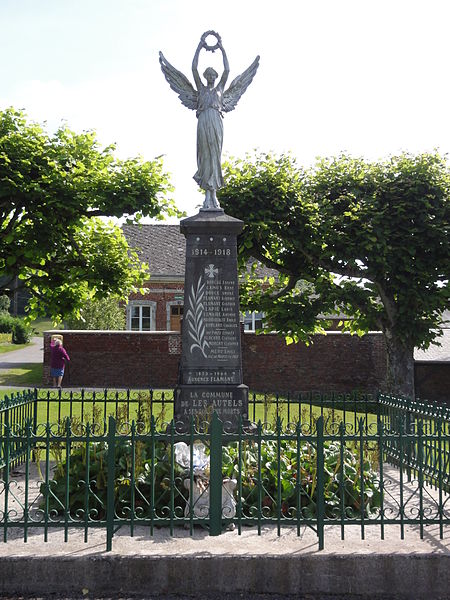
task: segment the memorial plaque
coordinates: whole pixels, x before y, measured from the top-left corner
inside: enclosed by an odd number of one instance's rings
[[[237,248],[236,239],[243,226],[243,221],[227,216],[222,209],[214,210],[200,210],[199,214],[181,221],[180,227],[186,238],[185,298],[182,334],[182,353],[179,384],[176,391],[175,404],[175,420],[187,423],[190,417],[207,418],[214,410],[223,421],[229,421],[235,428],[241,415],[246,420],[248,416],[248,388],[243,385],[242,372],[239,301],[237,269]]]

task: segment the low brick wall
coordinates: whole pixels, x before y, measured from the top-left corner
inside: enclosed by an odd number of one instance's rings
[[[242,337],[242,348],[244,381],[252,390],[272,392],[317,390],[326,391],[347,392],[353,390],[376,391],[382,387],[385,379],[385,351],[382,336],[376,333],[360,338],[340,333],[330,333],[325,336],[316,336],[314,343],[307,347],[303,343],[286,345],[284,339],[275,334],[261,335],[245,332]],[[138,387],[169,388],[177,385],[178,367],[181,354],[181,335],[175,332],[147,332],[63,331],[64,345],[71,359],[64,378],[64,386],[97,387]],[[44,338],[44,385],[49,384],[50,337],[52,332],[46,332]]]
[[[450,404],[450,362],[445,362],[437,363],[425,362],[416,362],[415,367],[415,385],[416,397],[422,399],[431,399],[440,402]]]
[[[386,375],[386,354],[382,335],[378,333],[371,333],[361,338],[344,333],[330,332],[326,335],[316,335],[313,343],[307,346],[303,343],[286,345],[284,339],[276,334],[258,335],[245,333],[243,337],[243,363],[244,381],[251,389],[261,391],[326,391],[347,392],[355,390],[375,392],[383,388]]]
[[[177,383],[178,368],[181,352],[181,337],[178,333],[164,332],[100,331],[60,331],[64,339],[64,346],[71,359],[66,370],[63,385],[81,387],[162,388],[172,387]],[[45,386],[50,383],[50,336],[54,331],[44,333],[44,365],[43,382]]]

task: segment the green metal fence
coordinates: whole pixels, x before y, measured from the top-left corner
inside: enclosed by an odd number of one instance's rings
[[[368,527],[377,527],[383,540],[386,526],[397,525],[402,539],[407,524],[417,524],[423,537],[426,525],[437,525],[441,538],[450,522],[450,416],[447,408],[380,395],[377,399],[348,396],[297,395],[293,398],[253,396],[250,410],[262,415],[255,423],[242,423],[237,431],[231,431],[215,416],[208,422],[191,421],[188,431],[180,431],[165,408],[173,396],[154,392],[144,399],[131,392],[105,392],[85,392],[67,399],[63,394],[28,392],[5,401],[0,408],[1,437],[0,522],[5,543],[14,531],[23,533],[24,542],[41,531],[48,542],[50,530],[62,528],[66,542],[72,529],[83,529],[85,542],[93,528],[105,529],[109,551],[117,528],[128,528],[131,536],[142,525],[152,536],[156,527],[166,527],[172,536],[176,527],[186,527],[192,534],[196,526],[207,528],[211,536],[235,526],[239,535],[245,526],[255,526],[260,535],[267,524],[275,526],[279,535],[284,527],[294,527],[300,536],[306,527],[315,530],[320,548],[324,548],[326,525],[339,526],[343,539],[348,525],[358,525],[363,538]],[[51,421],[38,419],[41,414],[56,417]]]
[[[11,430],[17,431],[24,427],[27,422],[32,421],[34,429],[36,427],[37,409],[37,394],[35,390],[27,390],[20,393],[13,394],[9,396],[5,396],[4,400],[0,401],[0,432],[4,432],[7,426],[13,429]],[[7,465],[12,468],[22,463],[27,451],[25,442],[16,441],[7,448],[4,444],[0,444],[0,472]],[[6,449],[8,452],[8,459],[6,459]]]
[[[399,467],[400,471],[406,471],[408,478],[417,477],[422,473],[426,481],[450,491],[449,473],[450,469],[450,447],[448,443],[450,431],[450,407],[436,402],[427,402],[412,400],[380,394],[378,399],[379,405],[379,414],[382,420],[384,427],[394,434],[394,438],[389,440],[385,452],[387,461]]]
[[[89,390],[48,390],[36,390],[39,420],[43,422],[61,419],[66,416],[80,418],[83,422],[95,413],[102,416],[105,422],[108,416],[112,414],[117,418],[125,416],[130,421],[134,418],[140,419],[145,415],[169,422],[173,415],[174,394],[172,390],[131,390],[99,389]],[[362,415],[367,422],[370,415],[378,414],[380,405],[377,396],[355,392],[346,394],[338,393],[305,392],[293,394],[250,393],[249,398],[249,419],[254,422],[261,420],[265,423],[280,415],[287,423],[301,418],[310,419],[318,410],[323,417],[324,412],[342,411],[344,421],[349,422],[352,418],[354,424]]]

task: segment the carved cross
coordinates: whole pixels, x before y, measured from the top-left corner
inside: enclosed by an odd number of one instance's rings
[[[204,269],[205,273],[208,278],[214,278],[214,276],[218,274],[218,269],[213,265],[215,264],[210,264]]]

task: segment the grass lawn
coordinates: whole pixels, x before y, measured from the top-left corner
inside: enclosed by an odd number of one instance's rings
[[[25,363],[19,367],[18,367],[3,371],[0,371],[0,385],[5,385],[18,386],[26,388],[33,387],[42,383],[43,367],[42,363]]]
[[[11,352],[25,348],[29,346],[30,345],[29,343],[25,344],[13,344],[9,342],[2,342],[4,343],[0,343],[0,354]]]
[[[96,421],[106,419],[109,415],[118,416],[120,421],[130,421],[138,417],[139,400],[144,414],[149,415],[151,411],[158,424],[162,422],[167,423],[173,418],[173,406],[172,401],[160,402],[163,391],[168,399],[172,399],[172,390],[154,390],[153,401],[150,408],[149,393],[145,390],[131,390],[130,401],[127,405],[125,392],[120,392],[117,401],[112,389],[105,404],[103,393],[99,391],[93,404],[90,393],[86,394],[85,399],[82,403],[78,392],[74,394],[72,405],[69,399],[69,391],[63,388],[61,401],[58,400],[58,392],[50,387],[52,399],[48,403],[45,399],[47,389],[39,390],[38,422],[49,422],[56,423],[60,419],[68,416],[85,421],[92,421],[94,409]],[[300,420],[307,425],[322,415],[327,423],[344,421],[357,431],[360,418],[375,430],[377,419],[376,414],[362,412],[360,408],[348,406],[345,412],[337,408],[331,409],[305,403],[300,407]],[[29,364],[19,368],[13,369],[0,376],[0,385],[16,385],[26,389],[41,385],[42,376],[42,364]],[[249,416],[251,421],[258,422],[259,420],[272,426],[276,423],[277,411],[276,403],[270,400],[264,403],[263,398],[258,396],[258,401],[255,412],[251,401],[249,403]],[[277,412],[282,420],[282,430],[287,423],[294,424],[299,420],[299,408],[297,403],[292,403],[289,409],[281,397]],[[2,391],[0,397],[10,393],[15,390]]]
[[[146,415],[150,414],[150,406],[148,392],[144,391],[132,391],[129,404],[119,397],[118,402],[112,401],[113,397],[109,397],[106,403],[101,392],[97,395],[95,405],[89,400],[80,401],[77,393],[71,404],[68,398],[68,394],[63,388],[61,402],[57,401],[57,396],[54,392],[55,400],[47,402],[42,398],[38,403],[38,422],[55,422],[64,417],[70,415],[85,422],[93,420],[93,408],[95,413],[95,421],[107,419],[109,415],[118,416],[120,421],[131,421],[137,418],[139,404],[138,396],[141,400],[141,410]],[[364,423],[375,430],[377,419],[375,414],[355,411],[348,408],[345,412],[345,418],[343,410],[326,408],[302,403],[300,411],[300,419],[302,423],[309,424],[322,415],[326,423],[345,421],[355,432],[358,428],[359,420],[363,419]],[[273,427],[276,422],[277,408],[274,402],[268,402],[265,406],[262,402],[256,406],[255,413],[250,406],[250,420],[256,422],[261,421]],[[151,409],[153,415],[157,421],[157,428],[161,422],[167,423],[173,418],[173,405],[171,401],[164,404],[160,401],[162,390],[156,390]],[[294,404],[290,407],[289,416],[287,406],[281,402],[278,408],[278,414],[282,420],[282,430],[287,423],[294,424],[299,420],[299,412],[298,405]],[[40,390],[40,397],[44,398],[46,390]],[[173,397],[170,390],[165,390],[169,398]]]
[[[36,336],[43,337],[43,332],[45,331],[55,329],[51,320],[46,318],[35,319],[31,324],[35,331],[34,334]]]
[[[124,400],[125,396],[124,392],[120,393],[116,403],[113,391],[105,405],[103,394],[101,390],[96,396],[95,406],[88,398],[90,393],[86,394],[86,399],[82,403],[78,392],[74,394],[72,405],[69,400],[69,391],[63,388],[61,400],[59,402],[57,391],[49,387],[53,400],[46,402],[47,388],[41,388],[39,392],[38,415],[38,423],[48,422],[55,423],[60,419],[70,415],[74,418],[92,422],[93,408],[94,407],[96,421],[106,419],[109,415],[118,416],[120,421],[130,421],[137,418],[138,404],[138,397],[141,401],[141,409],[147,416],[150,412],[150,407],[148,391],[131,390],[129,406]],[[362,412],[349,406],[345,411],[338,409],[323,408],[304,402],[301,406],[301,422],[307,425],[322,415],[327,424],[345,421],[353,431],[357,431],[360,419],[375,432],[377,420],[376,414]],[[161,422],[169,423],[173,415],[173,405],[171,401],[161,402],[161,393],[165,393],[168,399],[172,399],[172,390],[154,390],[153,402],[151,407],[152,413],[157,421],[157,428]],[[256,406],[255,413],[250,402],[249,419],[255,422],[261,421],[272,426],[276,423],[277,408],[274,402],[261,403]],[[294,424],[298,421],[299,414],[298,405],[294,403],[290,408],[288,417],[287,405],[280,400],[278,413],[282,421],[282,430],[287,423]],[[18,384],[25,389],[33,388],[35,383],[40,386],[41,370],[37,375],[38,381],[32,381],[33,377],[30,373],[23,375]],[[0,398],[7,394],[18,390],[0,390]],[[9,379],[5,385],[17,385]]]
[[[12,333],[0,333],[0,354],[22,349],[30,345],[29,343],[25,344],[12,344]]]
[[[15,394],[19,391],[22,391],[12,388],[2,389],[0,391],[0,400],[3,400],[5,396],[11,396],[11,394]]]

